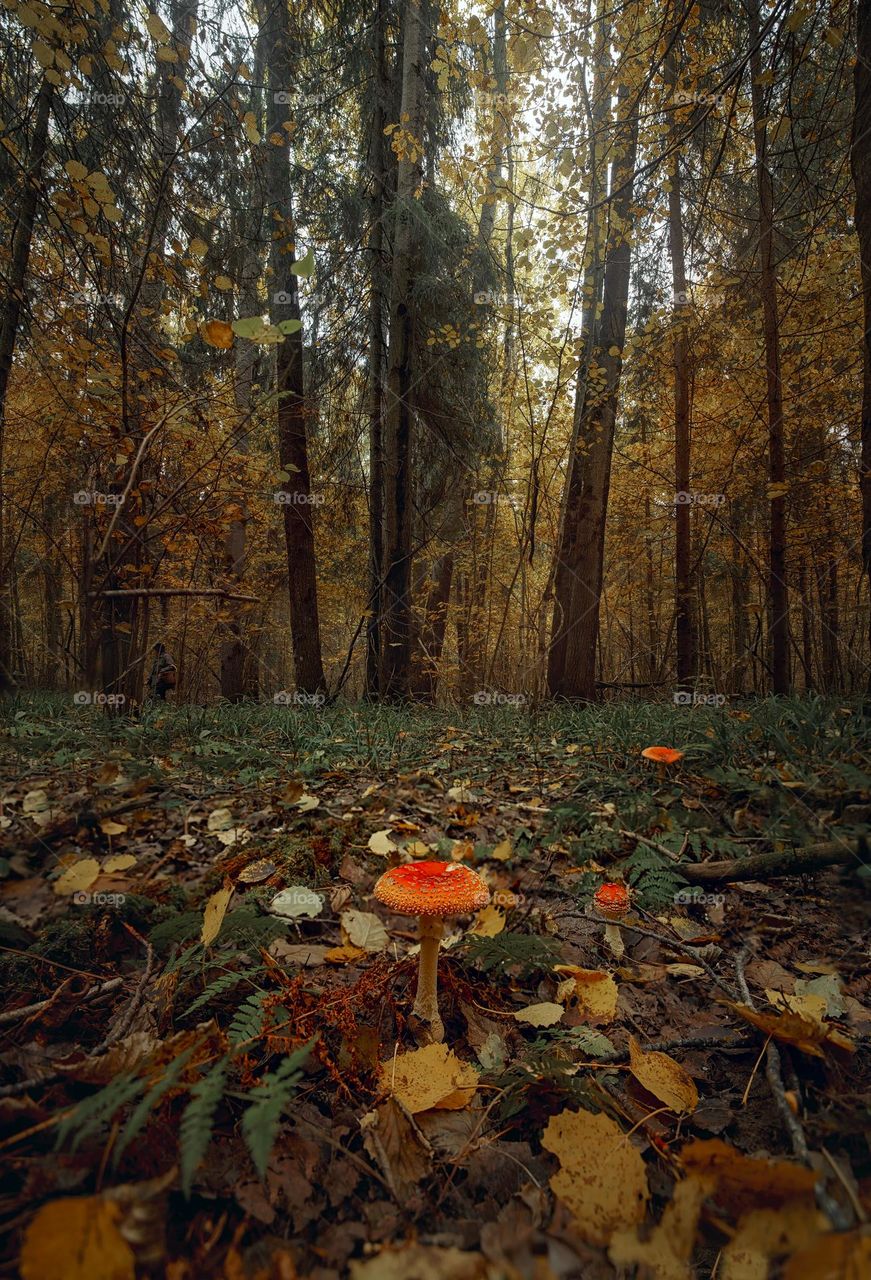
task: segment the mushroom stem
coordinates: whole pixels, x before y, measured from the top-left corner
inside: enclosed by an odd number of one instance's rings
[[[420,950],[417,992],[413,1012],[423,1022],[427,1024],[434,1042],[442,1042],[444,1038],[444,1027],[438,1011],[437,992],[437,971],[440,942],[444,929],[443,920],[439,917],[420,916],[419,921]]]
[[[606,923],[604,933],[605,939],[614,955],[621,959],[625,953],[625,948],[620,927],[618,924],[610,923]]]

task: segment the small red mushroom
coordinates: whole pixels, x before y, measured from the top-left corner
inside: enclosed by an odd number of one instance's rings
[[[593,897],[593,904],[600,915],[606,919],[604,936],[614,954],[621,958],[625,951],[619,925],[612,922],[621,921],[628,914],[630,907],[630,892],[627,886],[621,882],[604,882],[597,890]]]
[[[395,912],[419,917],[420,954],[417,991],[413,1012],[425,1025],[431,1040],[441,1042],[444,1038],[444,1027],[438,1011],[437,990],[437,964],[444,919],[477,911],[486,906],[490,899],[490,890],[477,872],[459,863],[435,861],[421,861],[394,867],[384,873],[374,886],[374,897]]]
[[[676,764],[683,758],[684,753],[673,748],[662,746],[650,746],[643,749],[641,753],[642,757],[657,763],[659,776],[662,780],[665,776],[666,770],[669,766]]]

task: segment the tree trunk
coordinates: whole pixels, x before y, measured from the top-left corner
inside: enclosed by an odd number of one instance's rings
[[[591,701],[596,697],[595,668],[604,554],[604,539],[614,433],[626,326],[631,254],[627,231],[630,222],[638,128],[638,103],[627,120],[622,117],[630,92],[622,86],[618,99],[618,135],[615,139],[616,158],[613,169],[609,232],[604,279],[602,316],[597,328],[594,356],[602,375],[595,389],[589,379],[578,387],[580,418],[576,452],[572,460],[563,531],[557,556],[564,572],[557,574],[549,674],[550,695]]]
[[[774,217],[773,184],[767,157],[768,138],[761,75],[759,0],[750,0],[749,7],[751,53],[750,58],[751,95],[754,130],[755,163],[759,217],[760,290],[762,302],[766,373],[769,455],[769,641],[772,687],[774,694],[787,694],[790,686],[789,661],[789,599],[786,575],[786,507],[784,435],[777,284],[774,259]]]
[[[19,198],[18,215],[12,236],[11,257],[0,325],[0,692],[10,688],[13,682],[11,670],[13,612],[11,608],[12,544],[8,537],[7,520],[3,499],[5,483],[3,473],[6,403],[28,272],[35,216],[48,137],[48,127],[55,88],[44,77],[37,96],[34,129],[24,175],[24,186]]]
[[[680,152],[677,141],[679,130],[673,112],[671,129],[673,150],[671,162],[669,201],[669,240],[674,298],[673,309],[674,422],[675,436],[675,606],[676,674],[678,688],[685,689],[697,674],[693,614],[693,584],[691,580],[691,507],[690,496],[691,450],[689,347],[689,323],[691,314],[687,287],[681,195]],[[677,81],[673,51],[666,61],[666,81],[674,95]]]
[[[437,559],[433,565],[420,630],[413,691],[415,696],[429,702],[435,702],[438,686],[439,666],[445,637],[454,566],[454,552],[449,551]]]
[[[409,692],[412,626],[412,534],[413,344],[414,319],[411,299],[416,217],[415,201],[421,155],[422,41],[421,0],[405,0],[403,15],[403,58],[401,104],[401,136],[394,138],[398,153],[390,306],[390,327],[386,403],[383,431],[384,461],[384,573],[381,692],[387,698],[404,698]]]
[[[257,287],[263,267],[262,241],[264,217],[264,190],[263,172],[272,144],[266,138],[252,151],[247,176],[252,192],[251,198],[239,215],[238,314],[243,317],[256,315],[262,310]],[[233,704],[257,692],[257,653],[252,654],[250,640],[251,632],[244,624],[249,606],[228,600],[224,604],[220,656],[220,685],[222,697]],[[259,347],[254,343],[241,340],[234,343],[233,354],[235,367],[234,398],[241,421],[236,432],[236,451],[245,457],[250,451],[249,428]],[[251,512],[241,491],[236,499],[241,513],[227,526],[223,549],[224,569],[231,591],[243,593],[248,557],[248,526]],[[254,112],[258,127],[262,127],[262,98],[259,86],[263,85],[266,56],[266,26],[261,23],[256,38],[254,72],[249,107]]]
[[[851,148],[851,164],[856,194],[855,225],[859,242],[864,309],[863,360],[863,390],[861,416],[860,482],[862,499],[862,559],[871,595],[871,137],[868,130],[871,117],[871,0],[857,0],[857,54],[854,76],[854,118]],[[869,646],[871,646],[871,602],[869,602]],[[868,695],[871,696],[871,674],[869,674]]]
[[[602,285],[602,237],[604,220],[599,206],[607,191],[607,160],[603,137],[606,133],[610,114],[610,87],[608,53],[611,32],[599,1],[595,19],[596,41],[593,51],[593,86],[588,121],[590,135],[589,158],[589,201],[581,298],[584,349],[578,370],[571,440],[561,503],[558,550],[544,597],[547,603],[553,597],[551,636],[547,657],[547,685],[552,694],[561,686],[565,672],[568,613],[573,587],[572,570],[562,551],[570,539],[570,505],[577,502],[576,491],[581,483],[580,470],[581,431],[591,364],[598,339],[600,298]]]
[[[369,152],[369,162],[372,174],[372,195],[368,249],[370,262],[368,406],[369,424],[369,586],[365,680],[366,693],[372,698],[380,692],[382,638],[384,551],[384,460],[382,426],[385,400],[384,393],[385,344],[384,339],[384,219],[388,173],[388,149],[385,138],[386,104],[389,86],[386,59],[386,33],[387,13],[386,0],[376,0],[373,34],[373,82],[375,95]]]
[[[276,100],[293,82],[290,52],[289,14],[286,4],[274,5],[269,14],[267,124],[266,135],[270,142],[267,164],[268,206],[272,214],[270,263],[271,269],[271,315],[273,323],[296,329],[275,346],[279,462],[287,477],[281,486],[288,573],[292,649],[297,689],[307,693],[320,693],[327,687],[322,664],[318,608],[313,513],[308,456],[308,409],[304,385],[303,346],[297,280],[291,269],[295,253],[295,231],[291,197],[290,144],[282,127],[285,110]],[[280,144],[270,141],[275,137],[281,138]]]

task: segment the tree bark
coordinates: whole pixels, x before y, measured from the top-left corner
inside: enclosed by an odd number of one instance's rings
[[[687,286],[681,194],[680,153],[678,146],[678,127],[672,112],[671,124],[672,151],[669,198],[669,240],[674,298],[673,309],[674,422],[675,440],[675,621],[677,686],[686,689],[698,673],[693,613],[693,584],[691,578],[691,504],[690,500],[691,448],[689,347],[689,322],[691,314]],[[674,95],[677,81],[674,55],[671,51],[666,64],[666,81]]]
[[[829,866],[858,861],[861,865],[864,840],[838,840],[819,844],[800,849],[768,852],[737,859],[697,864],[680,863],[679,872],[693,884],[708,884],[728,881],[735,882],[766,879],[773,876],[805,874]]]
[[[859,243],[864,312],[863,354],[863,388],[861,418],[861,450],[859,472],[862,501],[862,560],[871,596],[871,136],[868,131],[871,118],[871,0],[857,0],[857,54],[854,75],[854,112],[851,148],[851,165],[856,194],[855,225]],[[869,649],[871,649],[871,601],[869,601]],[[871,664],[867,693],[871,698]]]
[[[390,300],[390,330],[385,413],[383,423],[384,468],[384,569],[381,692],[387,698],[405,698],[409,692],[411,647],[413,630],[411,589],[412,581],[412,539],[413,341],[414,321],[412,295],[416,211],[415,200],[422,150],[421,127],[422,72],[421,63],[422,37],[421,0],[405,0],[403,15],[403,63],[399,138],[394,134],[398,155]]]
[[[376,0],[373,34],[373,81],[375,94],[369,151],[372,185],[369,243],[369,336],[368,405],[369,427],[369,587],[365,679],[366,693],[373,698],[380,692],[382,640],[384,549],[384,460],[382,426],[385,400],[384,391],[385,344],[384,339],[384,218],[388,177],[388,149],[384,133],[389,85],[386,58],[387,0]]]
[[[42,170],[47,147],[49,122],[55,89],[44,76],[36,99],[34,127],[18,209],[18,216],[12,236],[11,260],[0,325],[0,693],[13,685],[11,666],[13,618],[11,603],[12,551],[7,552],[7,518],[4,501],[3,465],[7,395],[24,299]]]
[[[558,550],[551,572],[552,583],[545,590],[545,602],[553,598],[551,637],[547,655],[547,684],[551,693],[561,686],[565,674],[567,629],[573,582],[571,567],[562,553],[570,538],[569,520],[574,518],[580,477],[582,440],[581,433],[590,368],[598,338],[600,300],[602,284],[602,243],[604,218],[600,206],[607,192],[607,161],[604,140],[610,116],[611,93],[608,56],[610,29],[600,0],[595,17],[596,42],[593,51],[593,75],[592,96],[588,111],[588,124],[590,132],[589,159],[589,207],[587,221],[584,269],[581,289],[582,331],[585,337],[584,348],[578,371],[571,439],[561,504]]]
[[[637,102],[627,120],[622,118],[630,91],[622,87],[618,99],[618,120],[603,294],[603,311],[597,330],[594,353],[601,375],[595,387],[589,377],[580,388],[580,425],[571,469],[563,530],[558,553],[562,572],[557,574],[549,674],[550,695],[592,701],[596,696],[595,670],[604,555],[604,540],[614,434],[626,328],[631,249],[627,234],[631,216],[638,128]]]
[[[280,467],[290,477],[281,484],[288,577],[292,649],[297,689],[308,694],[326,690],[321,654],[312,499],[308,455],[308,407],[304,383],[303,345],[297,279],[291,270],[295,253],[295,230],[291,194],[290,144],[282,124],[285,112],[276,99],[293,83],[290,50],[289,12],[286,3],[279,3],[269,10],[267,125],[266,138],[281,137],[280,144],[269,142],[267,184],[271,234],[271,316],[274,324],[289,322],[296,329],[275,346],[278,443]]]
[[[789,597],[786,573],[786,508],[784,432],[777,283],[774,256],[774,208],[772,176],[768,166],[768,140],[761,74],[759,0],[750,0],[748,7],[751,49],[749,64],[750,70],[759,225],[760,288],[763,312],[769,451],[769,566],[768,599],[770,660],[773,693],[787,694],[790,687],[789,658]]]

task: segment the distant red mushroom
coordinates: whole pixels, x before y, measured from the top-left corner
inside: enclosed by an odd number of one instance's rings
[[[683,757],[684,753],[671,747],[661,746],[650,746],[643,749],[641,753],[642,757],[655,762],[658,766],[659,777],[664,778],[667,768],[678,763]]]
[[[477,872],[459,863],[435,861],[420,861],[394,867],[384,873],[374,886],[374,897],[396,913],[418,916],[419,920],[420,954],[417,991],[413,1012],[426,1026],[433,1041],[443,1041],[444,1027],[438,1011],[437,992],[437,964],[444,919],[480,910],[490,901],[490,890]]]
[[[614,922],[623,920],[630,910],[630,892],[627,886],[621,882],[604,882],[597,890],[593,897],[593,904],[598,912],[606,921],[604,936],[614,954],[619,957],[623,955],[625,950],[619,925]]]

